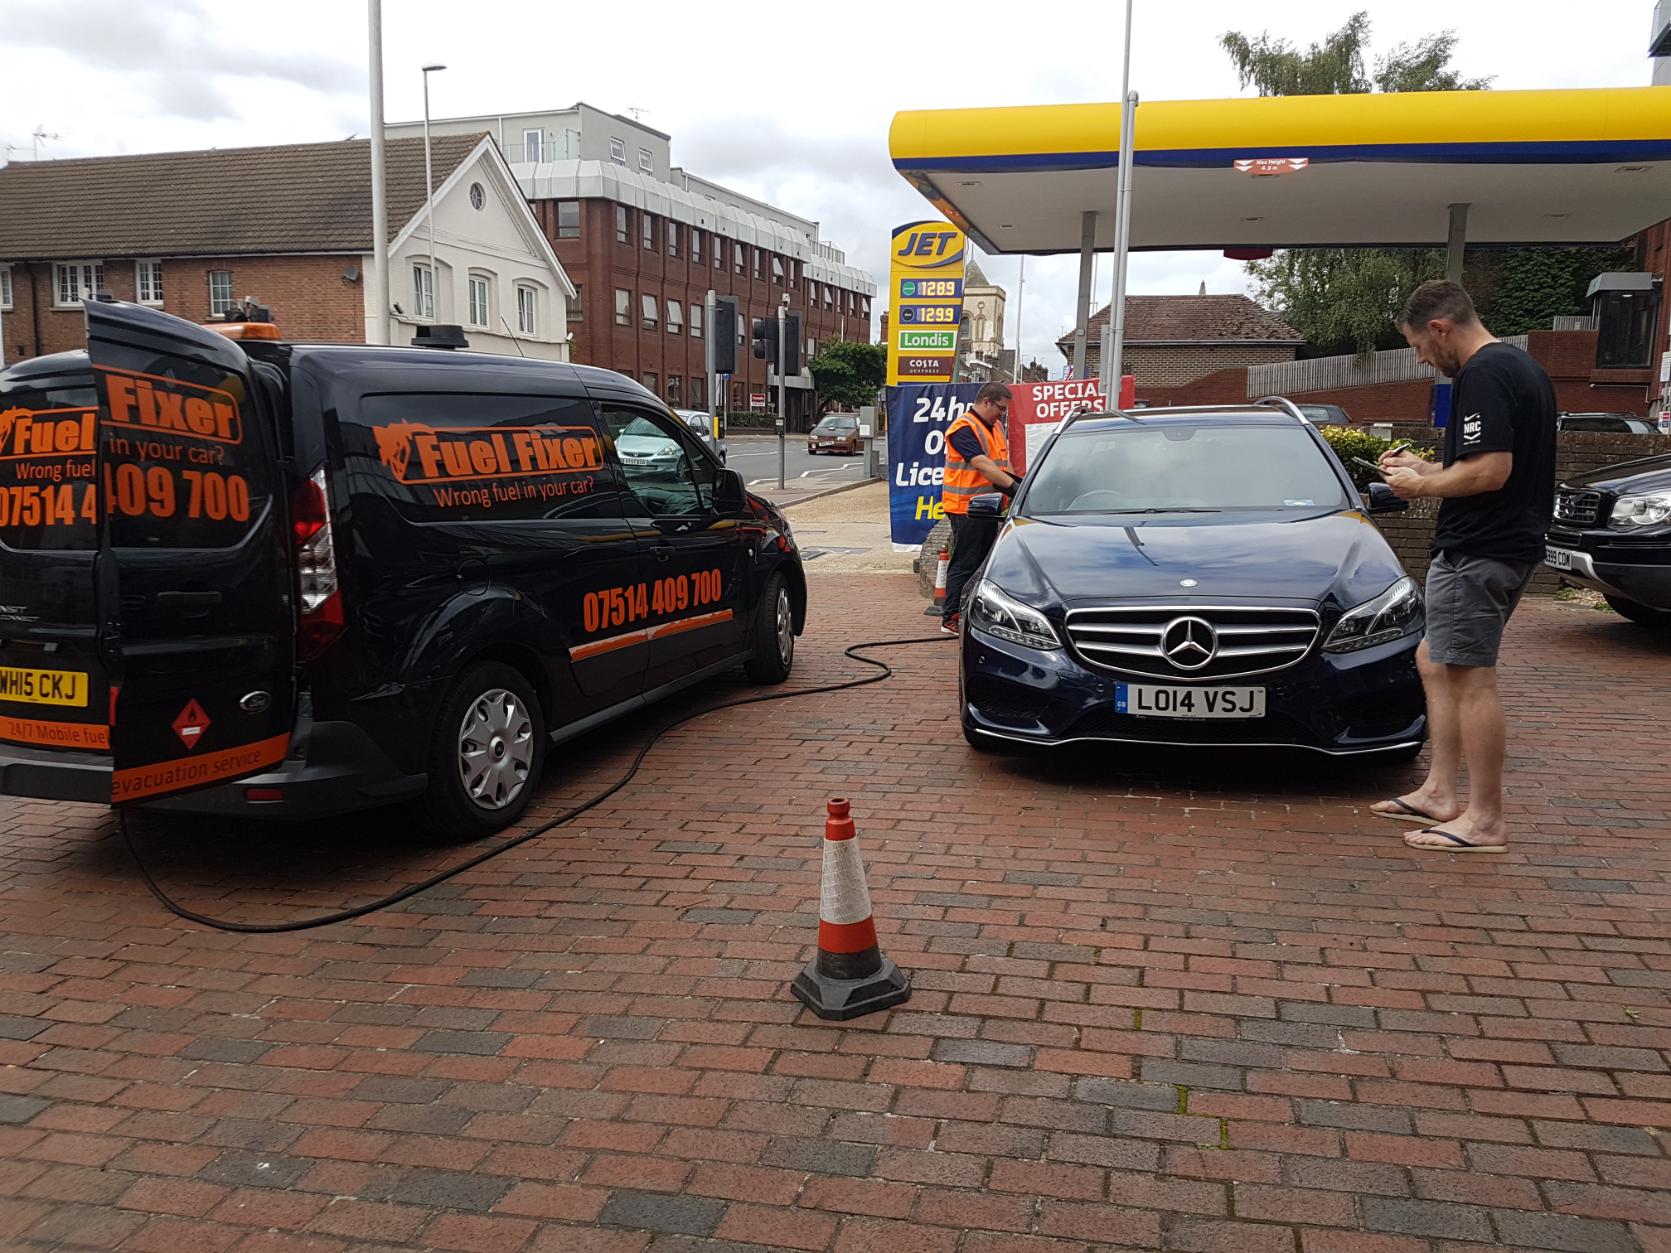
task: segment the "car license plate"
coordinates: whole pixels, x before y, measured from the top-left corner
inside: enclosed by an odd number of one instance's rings
[[[1116,684],[1116,713],[1140,717],[1191,719],[1255,719],[1265,717],[1266,689],[1262,687],[1219,687],[1197,688]]]
[[[82,672],[73,672],[0,667],[0,701],[78,707],[86,707],[89,699],[89,676]]]
[[[1573,555],[1572,550],[1550,546],[1546,546],[1545,562],[1550,567],[1557,570],[1570,571],[1573,567]]]

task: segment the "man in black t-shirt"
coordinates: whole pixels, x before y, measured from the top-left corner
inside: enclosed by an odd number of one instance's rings
[[[1411,794],[1372,807],[1385,817],[1422,822],[1425,829],[1405,837],[1411,848],[1455,852],[1503,852],[1507,846],[1501,787],[1506,732],[1496,685],[1495,667],[1502,631],[1542,556],[1544,533],[1551,520],[1555,477],[1555,393],[1547,373],[1529,355],[1497,340],[1480,322],[1467,291],[1450,281],[1432,281],[1414,291],[1400,320],[1401,331],[1420,359],[1454,380],[1442,465],[1402,452],[1381,458],[1382,475],[1401,498],[1441,498],[1426,586],[1426,637],[1417,655],[1427,700],[1432,762],[1425,783]],[[1462,758],[1468,763],[1470,787],[1466,807],[1459,801],[1458,776]]]

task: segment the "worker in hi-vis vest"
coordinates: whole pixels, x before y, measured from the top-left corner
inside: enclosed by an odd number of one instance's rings
[[[969,517],[969,502],[977,495],[997,491],[1012,497],[1021,480],[1011,471],[1006,422],[1011,396],[1010,389],[1002,383],[990,382],[983,385],[973,405],[952,424],[947,434],[942,499],[943,511],[951,526],[951,549],[941,630],[948,634],[959,634],[961,596],[970,578],[982,564],[996,539],[999,523],[997,518]]]

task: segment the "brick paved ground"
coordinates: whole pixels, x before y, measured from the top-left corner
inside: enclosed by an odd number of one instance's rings
[[[1057,1253],[1109,1246],[1243,1253],[1411,1253],[1491,1247],[1592,1251],[1671,1250],[1671,844],[1667,844],[1670,646],[1600,613],[1530,604],[1512,627],[1504,686],[1515,724],[1510,803],[1522,836],[1512,856],[1459,861],[1414,854],[1364,808],[1406,775],[1323,763],[1129,760],[1113,750],[1040,760],[976,760],[949,721],[950,652],[904,653],[893,687],[726,713],[663,744],[637,785],[582,821],[396,910],[350,925],[292,935],[230,937],[177,923],[151,903],[101,811],[7,802],[0,842],[0,1247],[263,1253],[379,1249],[611,1251],[776,1248],[862,1253]],[[147,823],[139,835],[173,889],[196,908],[261,920],[339,906],[420,876],[459,851],[421,846],[392,820],[357,820],[300,832]],[[822,799],[852,795],[887,951],[917,975],[910,1005],[842,1028],[809,1019],[784,991],[813,939]],[[822,578],[798,682],[852,672],[834,641],[922,626],[908,576]],[[596,785],[633,741],[627,730],[597,738],[549,785],[548,810]]]

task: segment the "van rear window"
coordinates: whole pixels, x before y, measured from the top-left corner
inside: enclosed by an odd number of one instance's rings
[[[83,386],[9,388],[0,393],[0,543],[13,550],[93,550],[97,543],[98,495],[96,484],[97,420],[96,397],[91,385]]]
[[[412,393],[364,396],[353,419],[341,422],[340,430],[351,493],[387,499],[407,521],[429,523],[620,517],[619,483],[611,472],[590,402],[579,398],[476,394]]]

